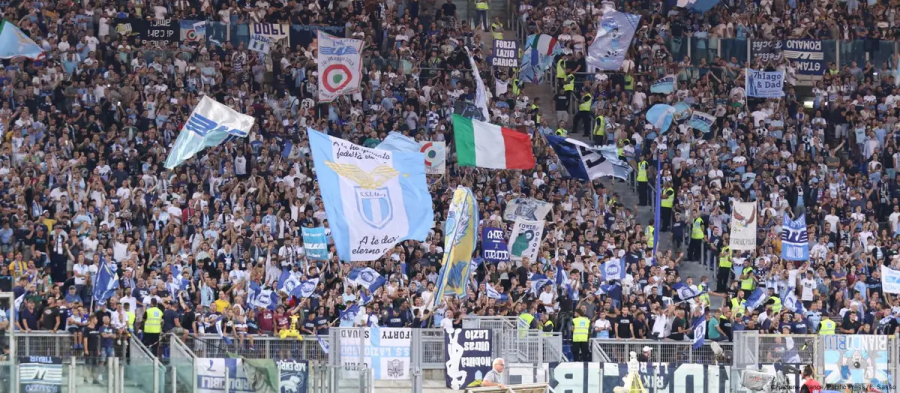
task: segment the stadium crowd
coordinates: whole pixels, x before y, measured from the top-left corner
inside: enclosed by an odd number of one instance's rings
[[[588,317],[591,337],[685,340],[692,334],[691,319],[709,308],[708,340],[728,340],[740,329],[780,333],[897,333],[900,299],[882,292],[878,265],[899,267],[900,187],[895,175],[900,159],[896,53],[890,65],[854,64],[828,70],[813,90],[814,106],[806,109],[791,85],[781,100],[743,99],[744,63],[716,57],[697,66],[670,53],[680,37],[784,39],[788,38],[889,40],[895,38],[897,1],[727,1],[705,14],[693,14],[664,2],[620,2],[615,8],[644,15],[622,72],[593,72],[583,60],[602,7],[595,2],[521,1],[520,15],[528,32],[554,35],[565,48],[549,72],[562,80],[554,103],[526,98],[515,69],[491,69],[482,29],[460,20],[455,3],[386,2],[220,2],[181,0],[117,5],[91,2],[29,2],[5,9],[5,15],[45,49],[43,60],[4,60],[0,163],[2,227],[0,233],[0,288],[26,300],[5,322],[23,331],[70,332],[85,355],[109,355],[125,336],[137,333],[154,345],[160,334],[221,334],[250,350],[255,335],[278,335],[297,315],[301,334],[320,335],[337,326],[460,327],[466,315],[519,316],[527,325],[573,338],[572,319]],[[374,263],[342,263],[331,248],[329,262],[306,259],[301,227],[329,226],[304,131],[308,126],[372,148],[394,130],[422,140],[453,141],[450,114],[474,101],[475,92],[463,46],[469,47],[490,90],[492,122],[532,134],[538,166],[529,171],[495,171],[458,167],[449,153],[446,175],[429,178],[437,224],[425,243],[406,241]],[[346,35],[367,40],[362,91],[331,104],[317,103],[315,47],[275,48],[269,57],[232,42],[150,48],[111,29],[111,20],[127,16],[346,26]],[[453,189],[462,183],[477,192],[482,225],[511,229],[501,215],[511,198],[528,197],[553,202],[538,260],[478,265],[467,299],[447,299],[430,311],[443,253],[443,222]],[[170,172],[161,164],[200,95],[209,95],[258,120],[251,136],[206,151]],[[639,200],[611,191],[614,180],[583,182],[566,178],[542,134],[586,135],[597,144],[614,144],[635,168]],[[712,132],[702,133],[681,122],[662,135],[644,120],[644,112],[655,103],[683,102],[717,116]],[[247,304],[250,284],[275,289],[284,268],[319,282],[313,296],[300,299],[282,294],[275,310]],[[758,248],[747,254],[728,249],[731,200],[758,203]],[[795,218],[804,213],[809,226],[810,260],[799,264],[779,258],[783,212]],[[101,262],[114,268],[121,288],[106,304],[91,302]],[[360,266],[372,267],[388,281],[373,293],[349,284],[347,273]],[[626,277],[618,282],[620,294],[602,289],[601,264],[617,257],[627,264]],[[709,276],[691,277],[678,273],[685,261],[700,262],[704,249],[714,254]],[[555,278],[559,269],[570,277],[572,290],[550,284],[533,294],[529,277],[542,273]],[[663,185],[661,223],[638,218],[653,215],[651,183],[659,176]],[[650,94],[650,84],[668,74],[678,74],[678,86],[671,95]],[[744,302],[757,287],[766,287],[771,300],[753,310]],[[794,66],[782,61],[750,64],[754,68],[785,70],[791,83]],[[673,287],[681,282],[705,294],[683,302]],[[780,299],[795,290],[805,312],[787,310]],[[341,312],[356,304],[365,308],[354,320],[340,320]],[[667,246],[652,256],[655,226]],[[147,327],[147,310],[160,310],[159,326]],[[51,22],[41,11],[49,9],[63,16]],[[549,125],[546,116],[554,111],[561,122]],[[486,285],[509,299],[489,297]],[[578,81],[574,90],[566,87],[570,73]],[[788,282],[789,271],[797,269],[797,282]],[[570,109],[588,102],[588,113]],[[98,333],[104,349],[93,351]],[[728,264],[747,267],[734,274]],[[488,31],[502,30],[497,19]]]

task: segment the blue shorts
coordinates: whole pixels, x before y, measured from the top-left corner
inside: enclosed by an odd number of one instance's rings
[[[102,347],[101,349],[100,347],[100,352],[101,358],[115,357],[114,347]]]

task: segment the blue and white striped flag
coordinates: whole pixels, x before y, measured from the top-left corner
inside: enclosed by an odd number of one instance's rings
[[[493,286],[486,282],[485,285],[487,298],[496,299],[502,302],[508,301],[508,295],[499,293]]]
[[[703,346],[706,333],[706,322],[705,315],[700,315],[694,319],[693,324],[693,334],[694,332],[693,347],[694,349],[698,349],[699,347]]]
[[[784,308],[796,313],[804,314],[805,310],[803,305],[801,301],[800,302],[793,290],[789,290],[783,298],[782,303]]]

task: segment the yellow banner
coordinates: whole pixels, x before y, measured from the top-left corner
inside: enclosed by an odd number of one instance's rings
[[[472,192],[467,188],[459,186],[454,193],[445,224],[445,232],[444,253],[434,306],[439,305],[446,294],[462,298],[466,296],[466,288],[470,274],[472,257],[477,243],[476,233],[478,221],[478,213],[477,204]]]

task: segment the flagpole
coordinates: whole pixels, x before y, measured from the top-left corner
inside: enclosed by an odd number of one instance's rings
[[[661,186],[661,168],[662,156],[661,152],[657,149],[657,163],[656,180],[655,182],[656,186],[654,202],[654,243],[652,259],[654,265],[658,264],[656,260],[657,250],[659,243],[661,220],[661,195],[662,191]],[[662,138],[661,134],[657,137]]]

